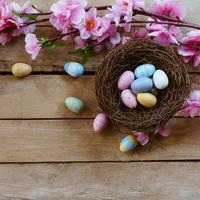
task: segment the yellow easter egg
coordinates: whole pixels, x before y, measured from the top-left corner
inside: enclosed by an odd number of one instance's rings
[[[157,99],[153,94],[149,93],[140,93],[137,95],[137,99],[139,103],[143,106],[147,108],[151,108],[155,106],[157,103]]]
[[[25,63],[17,63],[13,65],[12,68],[12,72],[14,76],[18,78],[22,78],[28,76],[32,71],[32,67],[29,65]]]

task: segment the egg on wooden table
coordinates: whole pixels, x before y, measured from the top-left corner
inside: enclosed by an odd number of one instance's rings
[[[137,102],[136,97],[133,92],[129,89],[125,89],[127,90],[123,90],[121,94],[121,98],[123,102],[127,107],[133,109],[131,108],[136,108],[137,106]]]
[[[154,65],[152,64],[144,64],[139,66],[135,69],[135,73],[134,71],[136,77],[138,78],[147,77],[151,77],[154,73],[156,69]]]
[[[84,102],[81,100],[75,97],[67,97],[65,100],[65,104],[68,109],[72,112],[75,113],[79,113],[83,110],[84,106]]]
[[[64,67],[65,72],[72,76],[73,77],[79,77],[83,75],[84,71],[84,66],[82,64],[75,62],[69,62],[65,64]]]
[[[136,148],[136,147],[138,143],[136,136],[132,135],[129,135],[123,139],[120,144],[120,151],[124,153],[131,151]]]
[[[127,89],[129,88],[131,83],[134,81],[135,77],[134,73],[131,71],[125,71],[120,77],[118,83],[118,89],[123,90]]]
[[[153,94],[149,93],[141,93],[137,94],[137,99],[139,103],[143,106],[147,108],[151,108],[155,106],[157,103],[157,99]]]
[[[17,63],[13,65],[12,68],[12,72],[14,76],[18,78],[22,78],[28,76],[32,71],[32,67],[29,65],[25,63]]]
[[[101,132],[107,127],[109,123],[109,119],[107,117],[105,113],[99,113],[95,118],[93,124],[93,128],[96,133],[100,133]]]
[[[169,84],[169,80],[167,75],[164,71],[160,70],[156,70],[153,76],[153,82],[156,88],[159,89],[165,89]]]
[[[135,80],[135,81],[132,82],[131,87],[132,90],[135,94],[140,93],[147,92],[151,90],[152,90],[153,86],[153,82],[150,78],[146,77],[142,78],[140,78]]]

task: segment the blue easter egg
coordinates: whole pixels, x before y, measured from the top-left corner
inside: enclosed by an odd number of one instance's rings
[[[84,68],[82,64],[75,62],[69,62],[65,64],[64,67],[65,72],[74,77],[81,77],[79,76],[83,75],[84,71]]]
[[[120,144],[120,151],[124,153],[128,152],[134,149],[135,149],[135,146],[136,148],[138,141],[137,143],[137,139],[136,136],[132,135],[128,135],[128,136],[124,138]]]
[[[138,93],[148,92],[148,91],[152,90],[153,86],[153,82],[150,78],[144,77],[146,78],[142,78],[136,79],[136,80],[132,82],[131,87],[132,91],[137,94]]]
[[[154,73],[156,69],[154,65],[150,64],[145,64],[138,66],[135,70],[135,76],[138,78],[147,77],[151,77]]]

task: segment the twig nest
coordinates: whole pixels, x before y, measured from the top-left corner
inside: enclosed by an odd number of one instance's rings
[[[154,131],[159,127],[163,125],[173,117],[176,112],[180,110],[180,108],[189,94],[191,86],[190,79],[185,67],[172,48],[158,44],[151,40],[136,40],[115,48],[111,52],[110,51],[97,70],[95,87],[96,89],[96,95],[98,103],[103,112],[107,115],[109,119],[114,125],[121,129],[141,131]],[[168,80],[166,80],[167,87],[162,86],[162,90],[160,90],[156,97],[157,101],[156,105],[150,109],[140,105],[133,109],[125,106],[121,98],[121,92],[118,88],[119,77],[126,71],[130,71],[135,72],[135,69],[139,66],[147,63],[154,65],[158,69],[166,73]],[[149,73],[152,73],[156,69],[151,69],[149,65]],[[137,85],[136,85],[136,90],[141,88]],[[136,76],[140,76],[138,71]],[[155,104],[155,100],[151,102]],[[158,84],[159,80],[157,80]]]

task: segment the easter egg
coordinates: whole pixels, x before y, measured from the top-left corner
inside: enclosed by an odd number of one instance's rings
[[[93,123],[93,128],[96,133],[100,133],[101,132],[108,126],[109,122],[108,118],[107,118],[106,114],[102,113],[99,113],[95,118],[94,122]]]
[[[22,78],[28,76],[32,71],[32,67],[30,65],[23,63],[17,63],[13,65],[12,68],[12,72],[14,76],[18,78]]]
[[[123,90],[127,89],[129,88],[131,83],[134,81],[135,77],[134,73],[131,71],[125,71],[120,77],[118,83],[118,89]]]
[[[75,97],[67,97],[65,100],[65,104],[66,106],[71,112],[78,113],[82,111],[84,107],[84,102],[81,100]]]
[[[65,72],[74,77],[81,77],[79,76],[83,75],[84,71],[84,68],[82,64],[75,62],[69,62],[65,64],[64,67]]]
[[[124,153],[128,152],[134,149],[135,149],[135,148],[137,145],[138,144],[136,136],[132,135],[128,135],[128,136],[124,138],[120,144],[120,151]]]
[[[121,98],[123,102],[127,107],[133,109],[131,108],[136,108],[137,106],[137,102],[136,97],[130,89],[125,89],[127,90],[123,90],[121,94]]]
[[[135,70],[135,76],[138,78],[147,77],[151,77],[154,73],[156,69],[154,65],[150,64],[145,64],[138,66]]]
[[[168,77],[164,71],[160,70],[156,70],[153,76],[153,82],[156,88],[159,89],[164,89],[169,85],[169,81]]]
[[[153,82],[150,78],[144,77],[145,78],[140,78],[135,80],[135,81],[132,82],[131,87],[132,91],[137,94],[137,93],[141,93],[150,91],[153,87]]]
[[[155,96],[157,96],[159,94],[159,90],[158,89],[154,87],[154,88],[149,92]]]
[[[153,95],[150,93],[141,93],[137,94],[137,99],[139,103],[143,106],[147,108],[151,108],[155,106],[157,103],[157,98]]]

